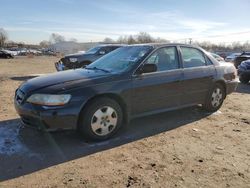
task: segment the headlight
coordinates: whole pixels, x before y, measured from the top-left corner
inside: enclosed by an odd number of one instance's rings
[[[70,62],[74,62],[73,63],[77,62],[77,58],[69,58]]]
[[[27,100],[27,102],[31,103],[36,104],[47,106],[60,106],[64,105],[69,102],[70,98],[71,100],[71,95],[67,94],[58,95],[42,94],[32,94]]]

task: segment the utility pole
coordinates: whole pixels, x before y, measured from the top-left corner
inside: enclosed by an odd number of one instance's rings
[[[189,38],[189,44],[192,44],[192,38]]]

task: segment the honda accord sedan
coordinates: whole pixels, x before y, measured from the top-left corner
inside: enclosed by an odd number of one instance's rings
[[[202,49],[191,45],[177,44],[142,44],[140,45],[131,45],[122,47],[97,60],[84,68],[60,72],[32,79],[24,83],[16,90],[14,102],[16,110],[21,117],[22,122],[27,125],[47,130],[62,129],[75,129],[82,133],[85,138],[95,140],[104,140],[114,135],[122,125],[128,123],[132,118],[186,107],[201,104],[206,111],[213,112],[219,109],[227,95],[233,92],[237,88],[236,74],[236,70],[233,65],[225,63],[220,63],[216,60],[208,53]]]

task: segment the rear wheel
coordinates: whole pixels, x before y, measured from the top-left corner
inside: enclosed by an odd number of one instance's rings
[[[213,112],[217,111],[222,105],[225,98],[226,92],[225,94],[225,90],[224,88],[221,84],[217,83],[211,90],[209,93],[206,101],[204,105],[203,103],[203,107],[206,111]]]
[[[88,139],[95,140],[99,140],[99,141],[107,139],[114,135],[121,126],[123,121],[122,122],[123,118],[122,110],[118,103],[115,101],[109,98],[99,98],[90,103],[83,111],[80,118],[78,127],[83,136]]]

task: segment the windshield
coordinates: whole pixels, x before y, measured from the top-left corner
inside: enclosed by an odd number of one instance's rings
[[[85,53],[90,54],[94,54],[102,47],[95,47],[90,49]]]
[[[122,72],[129,69],[131,67],[144,58],[151,52],[153,48],[150,46],[127,46],[125,47],[119,48],[116,50],[99,59],[93,63],[87,66],[86,69],[100,69],[110,71],[118,72]]]

